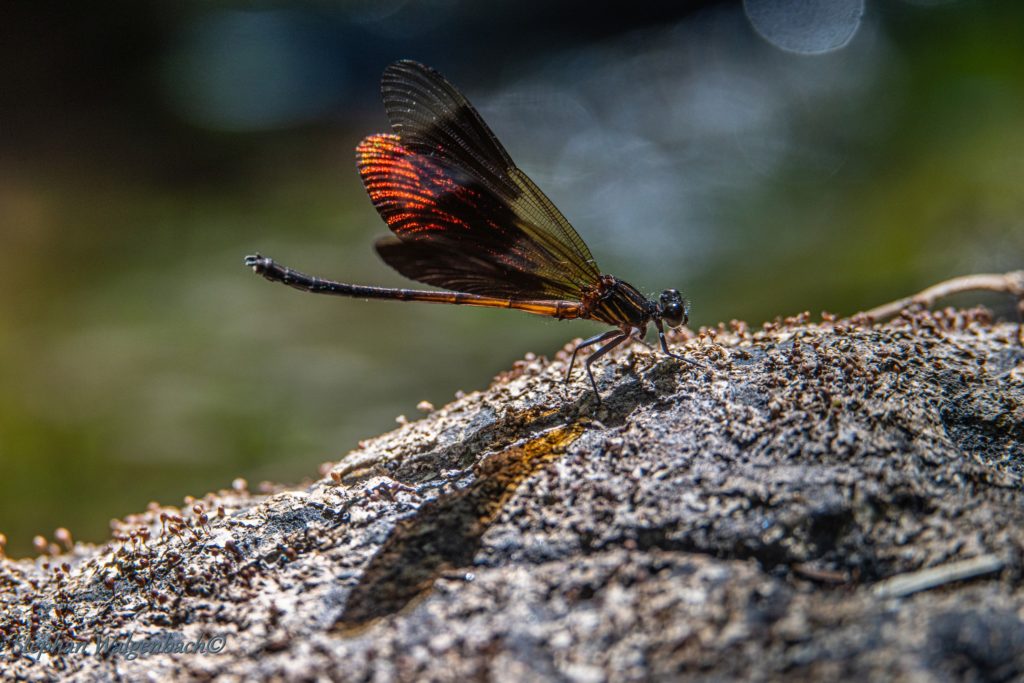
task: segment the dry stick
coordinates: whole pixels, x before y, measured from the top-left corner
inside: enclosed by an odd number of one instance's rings
[[[989,554],[946,564],[892,577],[875,585],[872,590],[875,596],[881,598],[901,598],[917,592],[933,589],[952,582],[970,579],[1001,571],[1006,565],[1006,561],[997,555]]]
[[[959,277],[944,281],[928,288],[915,295],[897,300],[858,314],[876,321],[889,318],[914,305],[929,307],[938,300],[956,294],[972,291],[984,291],[1005,292],[1017,298],[1018,317],[1024,318],[1024,270],[998,274],[978,274]],[[1024,322],[1018,325],[1018,340],[1024,345]]]

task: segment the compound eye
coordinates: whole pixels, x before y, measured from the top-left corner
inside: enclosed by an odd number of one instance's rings
[[[685,314],[682,305],[677,302],[673,302],[666,305],[662,308],[662,317],[669,326],[674,327],[681,325],[684,321]]]
[[[660,296],[660,317],[671,327],[675,327],[688,322],[688,307],[677,289],[667,289]]]

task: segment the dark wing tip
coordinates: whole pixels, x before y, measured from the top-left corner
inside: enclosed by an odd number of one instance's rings
[[[403,72],[436,72],[431,68],[418,61],[411,59],[401,59],[392,63],[385,68],[384,74]]]
[[[386,93],[390,87],[397,83],[410,82],[417,82],[423,80],[428,82],[439,81],[445,81],[444,77],[436,70],[420,62],[409,59],[403,59],[394,62],[387,66],[382,74],[381,83],[382,91]]]

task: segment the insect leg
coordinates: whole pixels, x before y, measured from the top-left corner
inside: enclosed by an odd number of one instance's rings
[[[601,397],[595,380],[592,374],[591,367],[593,362],[613,349],[624,341],[630,338],[631,334],[615,331],[618,336],[611,339],[608,343],[601,347],[587,358],[585,362],[585,367],[596,395],[598,404],[601,404]]]
[[[673,353],[669,350],[665,334],[659,320],[656,323],[658,330],[658,334],[662,349],[665,354],[671,357],[688,363],[696,367],[705,369],[709,369],[706,365],[695,360],[684,356]]]
[[[592,337],[583,341],[574,348],[566,374],[565,381],[566,385],[570,381],[572,369],[573,369],[577,354],[580,350],[588,346],[602,342],[614,336],[621,334],[620,330],[612,330]]]

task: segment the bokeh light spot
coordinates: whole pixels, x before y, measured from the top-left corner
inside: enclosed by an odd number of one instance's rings
[[[850,42],[860,27],[864,11],[864,0],[744,0],[744,10],[749,21],[757,33],[767,41],[781,50],[806,55],[824,54],[842,48]]]

